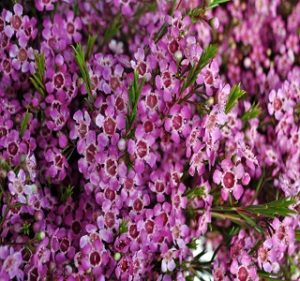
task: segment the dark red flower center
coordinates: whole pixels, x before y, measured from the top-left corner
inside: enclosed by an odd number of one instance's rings
[[[147,105],[151,108],[154,108],[156,106],[158,101],[156,96],[152,94],[151,94],[147,96],[146,101]]]
[[[133,179],[127,178],[124,183],[125,188],[129,190],[132,188],[134,183],[133,184]]]
[[[247,281],[248,279],[249,274],[247,269],[243,266],[239,268],[238,273],[238,277],[239,281]]]
[[[145,63],[144,62],[140,62],[137,67],[137,69],[140,75],[143,76],[146,72],[147,67]]]
[[[115,222],[115,217],[113,213],[111,212],[109,212],[105,214],[105,225],[106,223],[107,227],[112,228],[114,226]]]
[[[111,201],[113,201],[115,198],[115,191],[111,189],[107,188],[105,191],[105,197]]]
[[[96,251],[95,251],[91,253],[90,256],[90,263],[91,265],[96,266],[100,264],[101,260],[101,258],[100,254]]]
[[[117,165],[116,161],[112,160],[113,159],[108,159],[106,162],[106,167],[107,173],[111,175],[111,176],[115,176],[117,172]]]
[[[183,119],[180,115],[177,115],[173,117],[172,122],[173,127],[175,130],[179,130],[181,128]]]
[[[9,60],[8,59],[4,59],[2,62],[2,65],[3,69],[6,73],[10,73],[11,69],[11,64]]]
[[[72,230],[75,234],[79,234],[81,230],[81,225],[78,221],[74,221],[72,224]]]
[[[78,130],[79,136],[82,138],[84,138],[87,133],[88,129],[87,125],[83,122],[80,122]]]
[[[148,120],[144,123],[144,129],[146,133],[148,133],[152,131],[153,131],[153,127],[154,127],[152,122]]]
[[[175,53],[178,49],[179,46],[177,41],[175,40],[173,40],[173,41],[169,43],[169,49],[171,53]]]
[[[136,199],[133,204],[133,207],[135,211],[141,211],[143,207],[143,203],[140,199]]]
[[[140,158],[142,158],[146,156],[148,151],[148,148],[147,143],[142,140],[140,140],[137,144],[137,153]]]
[[[63,238],[60,243],[60,249],[62,252],[66,252],[69,248],[70,244],[69,240],[67,238]]]
[[[124,109],[125,105],[124,106],[124,101],[121,97],[117,97],[116,102],[116,108],[120,111],[122,111]]]
[[[27,60],[28,56],[26,50],[23,48],[22,47],[19,51],[18,57],[21,62],[23,62]]]
[[[275,110],[280,110],[282,106],[282,103],[280,99],[278,98],[277,97],[274,101],[274,106]]]
[[[1,33],[4,29],[4,21],[1,17],[0,19],[0,31]]]
[[[153,233],[154,227],[154,222],[152,220],[148,220],[145,224],[145,228],[148,234]]]
[[[18,30],[21,26],[22,22],[21,18],[17,15],[14,15],[12,18],[11,23],[14,29]]]
[[[55,75],[54,80],[54,84],[57,89],[59,89],[63,87],[64,85],[65,80],[63,74],[61,73],[59,73]]]
[[[6,136],[8,132],[6,128],[4,127],[0,127],[0,137],[2,137]]]
[[[282,224],[279,228],[277,233],[278,237],[279,240],[283,240],[284,239],[286,234],[286,230],[284,226]]]
[[[110,85],[112,90],[116,90],[120,85],[118,78],[114,77],[113,76],[110,80]]]
[[[120,263],[120,267],[123,272],[126,272],[128,270],[129,266],[128,261],[125,259],[123,259]]]
[[[60,155],[56,155],[55,158],[55,165],[60,168],[64,167],[63,166],[63,157]]]
[[[155,187],[157,192],[163,192],[165,188],[164,184],[162,183],[164,182],[159,181],[155,183]]]
[[[74,24],[69,22],[67,25],[67,32],[71,34],[73,34],[75,30]]]
[[[104,123],[104,130],[107,135],[113,135],[115,132],[116,126],[116,122],[110,117],[106,119]]]
[[[233,187],[235,183],[235,177],[233,173],[231,172],[226,172],[223,177],[223,183],[225,187],[229,189],[233,188]]]
[[[164,72],[162,76],[163,77],[164,85],[166,88],[170,87],[171,83],[171,76],[169,72]]]
[[[139,233],[137,229],[137,226],[134,224],[130,226],[129,229],[129,233],[132,238],[137,238],[137,237]]]
[[[86,152],[86,157],[88,162],[92,162],[94,161],[97,150],[96,146],[94,144],[90,144],[87,149]]]
[[[10,143],[8,146],[8,150],[11,155],[15,156],[18,152],[19,149],[17,144],[14,142]]]

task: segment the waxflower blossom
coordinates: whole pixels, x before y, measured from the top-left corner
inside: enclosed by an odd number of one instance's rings
[[[300,85],[299,48],[300,2],[277,0],[234,1],[162,0],[158,1],[120,0],[109,1],[35,0],[31,6],[28,1],[1,1],[0,8],[0,280],[112,280],[129,281],[152,280],[167,281],[202,280],[233,281],[279,280],[294,281],[299,279],[300,226],[299,222],[300,162]]]

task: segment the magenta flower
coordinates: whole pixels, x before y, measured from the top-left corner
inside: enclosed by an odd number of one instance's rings
[[[24,274],[20,267],[22,263],[23,262],[21,253],[19,252],[11,252],[9,256],[4,260],[2,268],[0,272],[3,273],[7,273],[9,277],[10,281],[11,280],[16,277],[18,280],[22,280],[24,278]]]
[[[16,45],[12,45],[10,48],[9,53],[12,60],[12,65],[16,70],[20,70],[25,73],[26,72],[34,73],[35,69],[34,54],[33,50],[31,47],[27,49],[20,47],[20,48]]]
[[[227,201],[228,199],[229,193],[233,193],[234,198],[238,200],[240,199],[243,193],[243,188],[241,184],[239,183],[242,179],[244,176],[244,169],[242,164],[235,165],[228,159],[224,159],[221,163],[221,170],[217,169],[214,173],[213,175],[213,179],[216,184],[221,184],[222,186],[221,193],[223,200]]]
[[[54,9],[54,3],[58,1],[56,0],[35,0],[35,5],[37,9],[37,10],[41,11],[46,10],[46,11],[50,11]]]

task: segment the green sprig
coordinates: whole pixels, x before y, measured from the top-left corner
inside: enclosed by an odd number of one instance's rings
[[[30,116],[29,110],[28,112],[27,110],[21,122],[20,129],[20,131],[19,132],[21,137],[23,136],[27,128],[29,122]]]
[[[127,232],[128,230],[128,222],[124,220],[122,220],[119,227],[119,233],[122,234]]]
[[[192,85],[194,84],[197,79],[199,74],[204,67],[214,58],[218,50],[216,45],[210,44],[203,52],[200,57],[199,60],[196,65],[192,66],[181,89],[181,93],[182,92]]]
[[[205,188],[202,186],[198,187],[196,187],[188,190],[185,194],[185,196],[189,199],[193,199],[199,197],[203,197],[205,194]]]
[[[32,84],[37,91],[44,97],[45,97],[46,92],[44,83],[45,65],[45,58],[43,54],[36,54],[35,56],[36,68],[36,72],[29,78]]]
[[[129,99],[128,108],[128,112],[126,118],[126,123],[127,135],[129,134],[131,130],[136,117],[137,112],[137,108],[140,95],[145,82],[144,78],[140,83],[139,80],[139,74],[135,70],[134,75],[134,79],[129,89],[128,94]]]
[[[74,51],[74,53],[75,59],[79,68],[81,76],[85,84],[88,95],[89,98],[92,99],[92,87],[91,80],[88,68],[86,61],[86,56],[82,46],[80,45],[82,44],[78,44],[74,47],[73,45],[72,47]]]
[[[97,38],[95,37],[97,36],[91,36],[89,35],[87,43],[87,46],[85,55],[85,59],[87,62],[92,55],[94,46]]]
[[[242,121],[246,122],[250,120],[258,117],[261,113],[261,109],[258,103],[254,103],[249,110],[244,113],[242,117]]]
[[[68,199],[69,198],[73,195],[74,190],[74,186],[69,185],[65,187],[62,187],[61,194],[61,200],[62,202],[66,202]]]
[[[121,21],[122,17],[121,14],[117,14],[119,15],[116,15],[111,24],[106,30],[104,34],[103,41],[103,45],[104,45],[110,42],[110,41],[118,32],[121,26]]]
[[[229,0],[210,0],[208,4],[207,9],[212,9],[220,5],[221,4],[231,1]]]
[[[245,95],[246,92],[240,88],[240,84],[236,84],[231,90],[225,107],[225,113],[228,114],[233,108],[237,103],[240,98]]]

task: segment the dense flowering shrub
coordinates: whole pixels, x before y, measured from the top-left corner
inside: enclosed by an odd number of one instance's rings
[[[292,0],[209,1],[87,0],[47,0],[23,1],[14,4],[3,1],[0,18],[0,280],[193,280],[197,277],[203,280],[299,280],[300,254],[299,194],[300,190],[300,56],[300,2]],[[204,259],[207,245],[213,248],[212,260]]]

